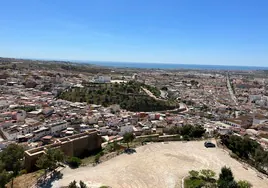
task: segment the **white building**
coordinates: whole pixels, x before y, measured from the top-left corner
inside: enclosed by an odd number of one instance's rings
[[[12,126],[7,129],[1,129],[3,134],[7,139],[8,140],[16,140],[18,136],[22,134],[22,132],[18,129],[18,125],[14,125]]]
[[[45,136],[50,134],[51,133],[50,128],[46,127],[42,127],[37,130],[33,131],[33,136],[32,140],[35,141],[40,139]]]
[[[59,135],[61,131],[67,128],[68,124],[66,121],[58,121],[60,122],[56,122],[49,124],[48,123],[48,127],[50,127],[51,133],[53,135]]]
[[[83,124],[82,124],[78,127],[80,128],[80,132],[84,132],[89,129],[90,129],[89,125]]]
[[[111,77],[109,76],[99,76],[93,80],[95,81],[93,82],[98,83],[110,83],[111,81]]]

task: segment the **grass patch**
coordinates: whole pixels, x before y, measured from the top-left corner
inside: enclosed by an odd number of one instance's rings
[[[84,166],[91,164],[93,164],[94,163],[95,155],[91,155],[93,156],[84,157],[86,158],[81,159],[81,163],[82,161],[81,165]]]
[[[204,184],[204,180],[197,178],[191,178],[189,177],[185,179],[184,182],[184,187],[187,188],[199,188],[199,187],[201,188]]]

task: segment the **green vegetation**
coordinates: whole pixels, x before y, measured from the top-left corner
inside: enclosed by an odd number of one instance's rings
[[[135,83],[141,84],[141,86],[147,89],[151,92],[157,97],[159,97],[161,94],[160,90],[153,86],[148,85],[137,82]]]
[[[208,169],[204,169],[199,172],[194,170],[190,171],[189,172],[190,176],[187,178],[186,178],[184,182],[185,188],[193,188],[210,187],[216,187],[216,181],[215,177],[216,173],[213,171]]]
[[[75,157],[71,157],[67,159],[67,163],[68,163],[70,167],[74,168],[78,168],[81,164],[82,163],[80,158]]]
[[[239,188],[251,188],[252,186],[253,185],[248,182],[244,180],[241,180],[237,182]]]
[[[5,188],[5,185],[9,182],[12,177],[12,175],[5,170],[1,170],[0,175],[0,186],[1,188]]]
[[[68,186],[68,188],[88,188],[88,186],[82,181],[79,182],[79,186],[75,180],[71,182]],[[104,186],[104,185],[99,188],[111,188],[108,186]]]
[[[262,148],[260,144],[253,140],[247,137],[241,137],[233,135],[231,136],[222,136],[221,138],[221,142],[228,148],[237,156],[243,160],[244,160],[253,166],[260,171],[267,174],[268,162],[268,151],[266,151]]]
[[[36,107],[34,106],[24,106],[16,108],[18,110],[23,110],[27,112],[30,112],[36,110]]]
[[[0,187],[5,187],[5,184],[9,182],[12,178],[16,177],[22,169],[23,166],[24,148],[16,144],[11,144],[1,152],[0,153]]]
[[[102,155],[99,154],[95,155],[94,160],[94,161],[96,164],[100,162],[100,158],[101,156]]]
[[[142,92],[141,86],[149,90],[157,96],[160,96],[160,91],[156,88],[152,86],[149,86],[139,82],[129,81],[131,82],[119,84],[118,83],[112,84],[99,84],[91,83],[83,84],[87,86],[83,88],[73,88],[63,92],[59,96],[59,98],[75,102],[86,102],[90,104],[100,104],[104,106],[109,106],[113,104],[120,104],[121,108],[126,109],[132,111],[160,111],[173,109],[177,107],[177,102],[172,100],[170,101],[165,101],[157,100],[153,98],[148,96],[143,90]]]
[[[76,181],[75,180],[71,182],[68,186],[68,188],[87,188],[87,185],[82,181],[79,182],[79,186],[78,186]]]
[[[44,153],[41,157],[40,156],[36,162],[36,166],[40,169],[44,169],[45,171],[45,177],[46,175],[47,170],[53,170],[57,168],[58,166],[58,162],[60,162],[64,160],[64,155],[62,151],[58,149],[48,149],[45,154]]]
[[[129,147],[129,142],[132,142],[133,141],[135,137],[133,133],[127,132],[129,133],[125,133],[123,136],[124,143],[125,141],[127,144],[128,149]]]
[[[22,164],[23,166],[22,160],[24,156],[24,151],[23,147],[20,146],[16,144],[10,144],[9,146],[0,153],[0,167],[1,167],[7,171],[13,171],[14,175],[18,175],[21,169],[22,169]]]
[[[207,131],[202,127],[204,126],[198,125],[194,126],[192,125],[185,125],[183,126],[177,126],[173,127],[170,129],[169,129],[168,133],[171,134],[177,134],[183,136],[184,140],[186,140],[194,138],[200,138],[204,136],[204,133]]]
[[[217,180],[215,179],[216,173],[213,171],[208,169],[204,169],[199,172],[194,170],[190,171],[189,172],[189,177],[184,180],[184,187],[187,188],[199,188],[203,187],[218,188],[251,188],[252,186],[250,183],[244,180],[236,182],[234,179],[231,169],[226,167],[222,167],[220,175],[219,173],[219,179]]]
[[[219,176],[218,183],[218,187],[221,188],[230,188],[228,187],[233,188],[238,187],[238,186],[234,179],[233,174],[230,168],[224,167],[221,170],[221,172]]]

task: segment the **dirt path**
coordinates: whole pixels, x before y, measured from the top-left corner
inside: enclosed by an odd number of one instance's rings
[[[251,169],[246,170],[239,162],[233,159],[223,150],[219,148],[205,148],[202,141],[194,141],[185,143],[181,142],[157,143],[150,144],[137,148],[137,153],[131,154],[132,155],[125,154],[118,156],[95,167],[82,167],[74,170],[67,168],[63,170],[63,179],[53,183],[53,187],[58,187],[67,185],[73,180],[82,180],[90,184],[100,185],[102,184],[111,186],[114,188],[173,188],[180,184],[182,178],[191,170],[212,169],[218,174],[224,165],[231,168],[236,179],[240,181],[240,179],[249,181],[255,188],[266,188],[268,184],[268,179],[260,179],[255,171]]]
[[[163,99],[161,99],[155,96],[152,92],[147,89],[143,87],[141,87],[144,92],[150,97],[156,100],[163,101],[167,101]]]

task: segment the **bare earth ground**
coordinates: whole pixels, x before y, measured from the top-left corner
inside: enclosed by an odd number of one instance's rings
[[[24,174],[15,178],[13,182],[13,187],[16,188],[29,188],[36,183],[38,178],[45,172],[41,171],[36,171],[36,172]],[[11,187],[11,182],[9,182],[6,186],[7,188]]]
[[[231,167],[236,180],[247,180],[256,188],[268,188],[268,179],[264,177],[264,179],[257,177],[257,173],[249,167],[247,171],[239,162],[232,158],[223,150],[219,148],[205,148],[202,141],[193,141],[185,143],[181,142],[157,143],[147,144],[136,149],[137,153],[131,154],[123,154],[100,164],[94,167],[82,167],[74,170],[67,168],[62,171],[63,175],[63,178],[53,183],[53,187],[59,187],[68,185],[73,180],[77,181],[81,180],[93,185],[108,185],[114,188],[173,188],[179,185],[183,177],[188,175],[188,171],[192,170],[209,169],[214,170],[218,175],[222,166]]]

